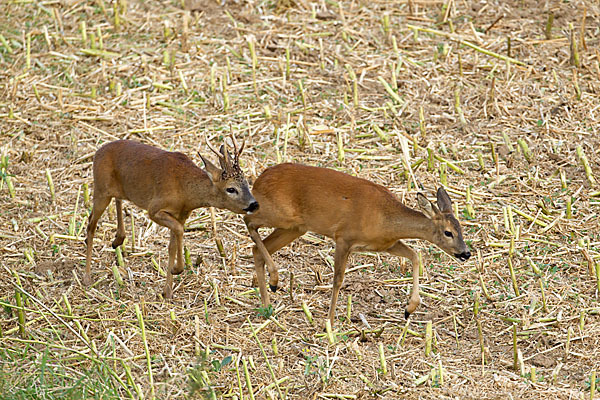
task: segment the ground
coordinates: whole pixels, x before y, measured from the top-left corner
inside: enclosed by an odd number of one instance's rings
[[[453,399],[593,399],[600,363],[600,236],[599,232],[600,12],[598,1],[476,1],[458,0],[346,1],[174,1],[10,0],[0,3],[0,252],[3,273],[0,278],[0,398],[217,398],[364,399],[368,398]],[[197,209],[187,222],[184,240],[189,257],[185,272],[176,279],[173,301],[162,299],[169,231],[152,223],[143,210],[125,203],[128,236],[119,259],[110,245],[116,229],[114,204],[101,219],[94,245],[91,288],[82,284],[85,255],[84,237],[93,189],[92,156],[102,143],[124,137],[186,154],[201,165],[197,152],[212,157],[205,140],[219,145],[230,132],[247,143],[241,165],[251,182],[267,167],[286,160],[333,168],[383,184],[409,206],[417,207],[416,192],[426,192],[432,200],[438,186],[446,186],[474,257],[462,264],[425,241],[408,241],[423,256],[422,303],[408,321],[403,318],[411,277],[401,272],[406,261],[384,254],[356,253],[350,258],[331,338],[322,331],[330,298],[334,244],[330,239],[308,234],[276,254],[281,289],[272,296],[273,310],[262,308],[253,281],[252,245],[240,216],[224,210]],[[313,314],[311,325],[303,305]]]

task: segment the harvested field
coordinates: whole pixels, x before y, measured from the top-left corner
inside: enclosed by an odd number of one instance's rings
[[[128,398],[333,399],[593,399],[600,382],[600,184],[600,3],[596,1],[535,1],[409,0],[358,2],[287,0],[271,1],[7,0],[0,3],[0,369],[0,399]],[[241,217],[224,210],[197,209],[186,222],[186,271],[176,278],[173,301],[162,299],[169,232],[148,219],[146,212],[125,201],[128,236],[119,255],[110,247],[116,228],[114,202],[100,220],[94,247],[91,288],[81,284],[85,262],[84,239],[93,188],[92,155],[104,142],[126,138],[184,153],[201,165],[197,152],[211,156],[205,139],[221,144],[231,130],[247,143],[241,166],[252,181],[268,166],[287,161],[330,167],[383,184],[411,207],[417,207],[416,193],[423,190],[433,199],[436,187],[446,185],[474,256],[462,264],[427,242],[408,241],[423,257],[421,304],[408,321],[403,318],[412,278],[400,272],[405,261],[385,254],[359,253],[352,254],[340,296],[333,335],[322,332],[331,294],[334,244],[330,239],[308,234],[275,254],[282,289],[271,295],[273,309],[261,309],[258,291],[252,287],[252,245]],[[313,313],[312,325],[302,307]]]

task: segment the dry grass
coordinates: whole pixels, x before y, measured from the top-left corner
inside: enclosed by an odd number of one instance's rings
[[[254,398],[474,398],[565,399],[594,397],[589,388],[600,363],[600,254],[598,177],[600,109],[600,7],[597,1],[547,2],[530,1],[482,2],[459,0],[347,1],[214,2],[209,0],[147,1],[8,0],[0,4],[0,56],[1,254],[0,398],[76,397],[251,398],[247,382],[253,386]],[[461,266],[428,243],[411,243],[424,255],[423,303],[407,324],[402,316],[409,289],[408,277],[398,275],[400,260],[386,255],[354,254],[339,304],[333,345],[321,331],[329,302],[333,245],[328,239],[307,235],[274,258],[281,268],[283,289],[273,296],[275,315],[265,321],[256,291],[251,288],[251,244],[240,217],[218,210],[216,235],[224,241],[225,258],[217,253],[208,210],[196,211],[184,239],[193,263],[177,281],[172,304],[159,298],[164,278],[154,266],[166,264],[167,235],[138,209],[126,204],[128,226],[134,221],[135,237],[124,244],[123,287],[117,284],[110,269],[117,259],[109,245],[115,232],[114,209],[103,216],[97,236],[93,270],[96,282],[90,289],[81,285],[84,257],[83,234],[89,209],[85,194],[91,183],[91,157],[102,142],[127,137],[195,156],[197,149],[205,153],[204,136],[219,141],[231,128],[248,143],[243,162],[248,175],[255,177],[267,166],[286,160],[336,168],[386,185],[410,205],[415,206],[415,180],[431,193],[445,179],[468,238],[478,255]],[[425,355],[426,323],[432,321],[432,353]],[[413,179],[405,166],[401,142],[406,138]],[[302,302],[312,311],[316,325],[308,324]],[[347,321],[345,296],[352,294],[351,318]],[[255,338],[250,329],[262,328]]]

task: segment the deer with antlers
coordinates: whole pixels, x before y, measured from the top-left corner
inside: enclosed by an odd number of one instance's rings
[[[431,202],[420,192],[417,197],[421,212],[412,209],[404,205],[386,188],[373,182],[330,169],[287,163],[268,168],[258,177],[253,186],[252,193],[260,204],[260,209],[243,217],[254,244],[253,251],[255,270],[263,306],[269,305],[269,297],[266,287],[264,266],[266,261],[269,273],[269,285],[274,292],[278,285],[278,271],[270,255],[309,231],[332,238],[335,242],[333,291],[328,316],[333,327],[335,308],[342,283],[349,254],[358,250],[384,252],[409,259],[412,264],[412,292],[404,314],[407,318],[420,304],[419,287],[419,264],[417,254],[401,241],[413,238],[427,240],[461,261],[466,261],[471,254],[463,239],[461,226],[453,214],[450,197],[442,187],[437,190],[437,205]],[[262,240],[257,230],[262,227],[276,228],[269,236]]]
[[[173,274],[180,274],[184,270],[183,247],[184,222],[195,208],[211,206],[230,210],[236,213],[252,213],[258,209],[258,204],[249,189],[248,184],[239,165],[239,157],[243,150],[244,142],[239,149],[232,135],[234,155],[229,152],[225,143],[218,151],[207,142],[210,149],[217,155],[221,168],[216,166],[200,154],[206,170],[199,168],[190,158],[179,152],[171,152],[130,140],[120,140],[104,144],[95,154],[93,164],[94,193],[92,211],[89,217],[86,241],[86,266],[83,284],[90,285],[92,281],[90,270],[93,240],[98,221],[111,200],[115,197],[117,220],[117,233],[111,247],[116,248],[122,244],[126,235],[123,221],[122,200],[128,200],[147,211],[150,219],[160,225],[170,229],[170,240],[168,248],[168,262],[167,279],[163,292],[164,298],[171,299],[173,294]]]

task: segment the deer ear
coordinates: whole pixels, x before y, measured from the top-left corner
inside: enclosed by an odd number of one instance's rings
[[[449,196],[443,187],[439,187],[437,191],[437,205],[441,212],[446,213],[451,213],[452,211],[452,204],[451,200]]]
[[[421,210],[425,215],[426,216],[431,219],[435,216],[437,211],[438,211],[436,206],[429,201],[422,193],[418,193],[417,196],[418,203]]]
[[[222,173],[221,169],[220,169],[207,159],[200,154],[199,154],[204,164],[207,173],[212,182],[217,182],[221,180]]]

